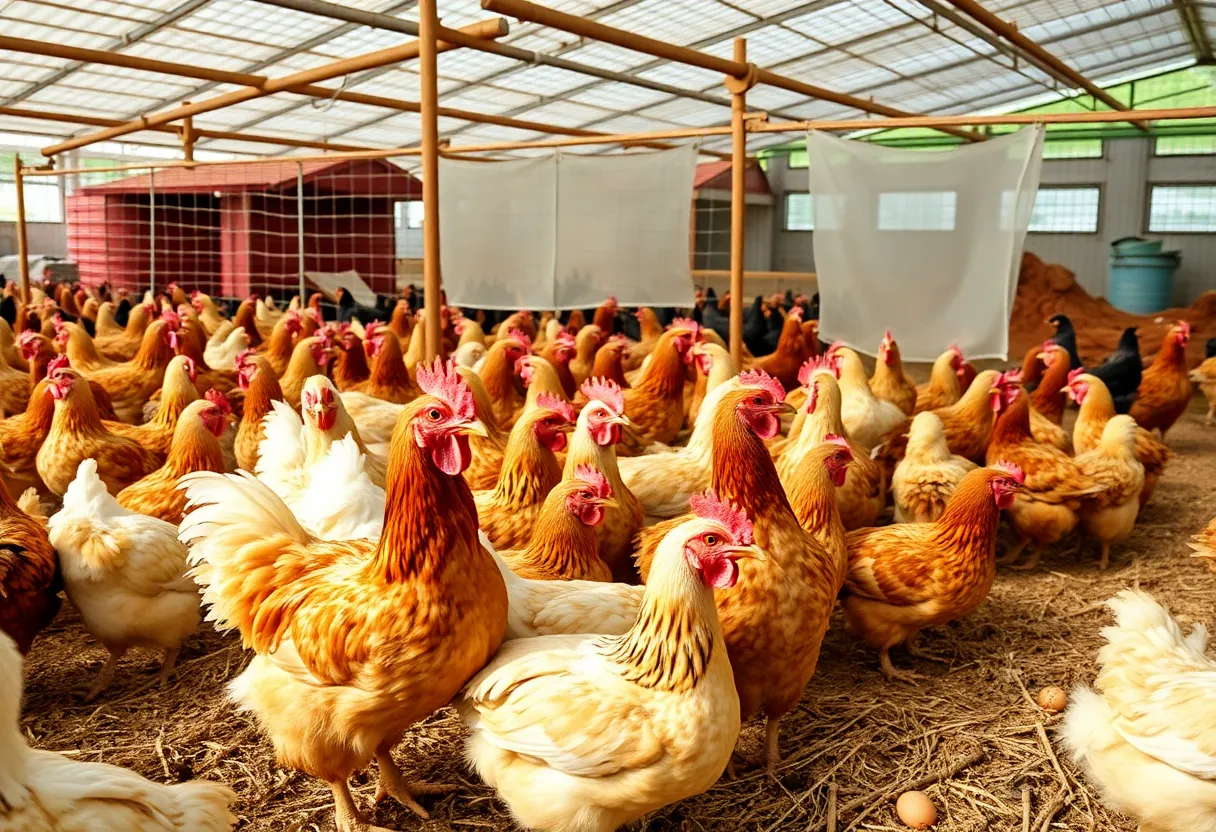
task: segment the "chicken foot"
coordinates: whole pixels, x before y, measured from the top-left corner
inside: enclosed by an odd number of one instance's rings
[[[1110,555],[1111,547],[1109,543],[1103,542],[1101,545],[1101,553],[1099,566],[1100,570],[1105,571],[1110,566]]]
[[[162,688],[166,686],[175,666],[180,651],[180,647],[166,648],[164,655],[162,665],[157,677],[157,681]]]
[[[344,780],[329,782],[335,803],[335,827],[338,832],[395,832],[395,830],[370,824],[361,814],[356,807],[347,782]]]
[[[909,654],[914,657],[939,663],[948,664],[950,660],[942,656],[930,652],[919,646],[919,631],[910,635],[905,641],[905,646]]]
[[[118,663],[127,651],[127,647],[108,648],[109,656],[106,663],[93,686],[83,699],[83,703],[89,703],[96,699],[112,682]]]
[[[415,795],[445,794],[456,790],[457,786],[448,784],[434,784],[412,783],[407,781],[387,749],[377,750],[376,758],[380,771],[380,784],[373,802],[377,804],[390,795],[415,814],[425,820],[430,818],[429,813],[415,800]]]
[[[920,680],[925,679],[926,677],[911,671],[898,670],[892,665],[889,655],[890,647],[884,647],[880,653],[880,666],[883,673],[887,678],[895,681],[899,681],[914,685]]]
[[[1021,538],[1002,556],[995,561],[999,565],[1008,565],[1016,563],[1023,551],[1030,541],[1028,538]]]
[[[767,774],[771,777],[776,777],[776,767],[782,763],[779,747],[779,717],[766,715],[766,727],[765,753]]]
[[[1010,569],[1016,571],[1028,571],[1037,567],[1041,558],[1044,547],[1042,544],[1035,544],[1031,551],[1030,557],[1026,562],[1014,565],[1010,565]]]

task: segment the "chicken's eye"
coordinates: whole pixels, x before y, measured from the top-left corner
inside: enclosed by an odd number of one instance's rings
[[[581,497],[586,500],[591,500],[595,497],[591,492],[587,491],[581,491]]]
[[[718,542],[718,536],[712,533],[704,535],[704,541],[707,545],[712,546],[716,545]]]
[[[427,415],[430,420],[434,422],[440,420],[442,416],[441,412],[437,408],[433,408],[428,411]]]
[[[762,398],[757,396],[758,397],[753,397],[752,402],[754,404],[759,405],[763,404],[763,400]]]

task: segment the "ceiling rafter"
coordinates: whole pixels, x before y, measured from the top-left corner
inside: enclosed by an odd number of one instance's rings
[[[1173,4],[1178,13],[1183,30],[1187,37],[1197,62],[1201,64],[1210,65],[1215,62],[1212,45],[1204,21],[1197,5],[1191,0],[1173,0]]]

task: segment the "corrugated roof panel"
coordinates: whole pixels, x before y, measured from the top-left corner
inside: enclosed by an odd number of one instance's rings
[[[624,71],[641,64],[647,60],[647,56],[641,55],[637,52],[612,45],[595,42],[588,42],[579,48],[562,54],[562,58],[596,67],[618,71]]]
[[[628,112],[649,106],[654,103],[668,99],[670,95],[666,93],[619,82],[603,82],[590,89],[572,96],[570,100],[589,105]]]
[[[908,19],[906,15],[881,0],[858,0],[851,3],[837,3],[784,22],[786,26],[827,44],[838,44],[860,36],[885,30],[892,26],[906,23]]]
[[[731,5],[714,2],[707,3],[702,0],[642,0],[634,5],[629,5],[600,19],[601,23],[681,45],[700,40],[741,25],[755,21],[758,17],[746,13]]]
[[[550,66],[537,65],[495,80],[494,84],[520,92],[546,96],[558,94],[589,82],[591,79],[584,75]]]

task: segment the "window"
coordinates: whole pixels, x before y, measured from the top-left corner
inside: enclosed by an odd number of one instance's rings
[[[1043,158],[1047,160],[1056,159],[1091,159],[1102,158],[1104,152],[1102,139],[1087,139],[1053,140],[1048,138],[1044,145]]]
[[[956,192],[892,192],[879,194],[877,229],[887,231],[952,231],[955,227],[957,196]]]
[[[1216,185],[1153,185],[1150,192],[1148,232],[1207,233],[1216,232]]]
[[[58,177],[26,177],[23,182],[26,221],[34,223],[63,223],[62,202]],[[17,221],[17,200],[14,169],[16,153],[0,153],[0,221]],[[31,163],[42,158],[36,154],[23,154],[24,161]]]
[[[784,230],[791,231],[811,231],[814,227],[814,216],[812,198],[809,193],[787,193],[785,197]]]
[[[394,207],[395,220],[397,228],[418,229],[422,227],[424,216],[424,203],[420,201],[395,202]]]
[[[791,169],[804,169],[809,167],[809,158],[807,150],[792,150],[787,157],[787,167]]]
[[[1079,187],[1043,187],[1037,192],[1028,229],[1031,233],[1094,233],[1098,231],[1100,196],[1100,188],[1093,186]]]
[[[1184,136],[1158,137],[1155,141],[1154,149],[1155,155],[1160,156],[1211,155],[1216,153],[1216,135],[1205,135],[1201,136]]]

